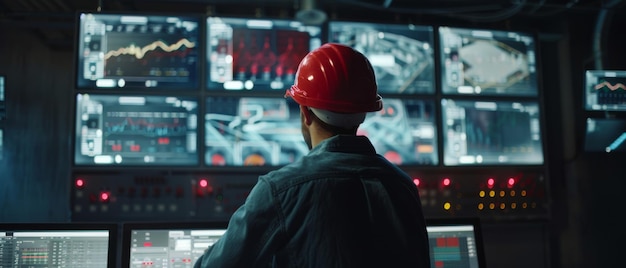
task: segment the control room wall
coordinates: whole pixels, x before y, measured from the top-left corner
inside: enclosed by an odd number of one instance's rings
[[[69,130],[73,88],[72,89],[73,57],[71,51],[54,51],[47,47],[34,35],[20,28],[0,27],[0,75],[5,76],[6,119],[0,124],[4,129],[3,156],[0,162],[0,222],[38,222],[65,221],[69,219],[67,209],[70,165],[69,152],[71,136]]]

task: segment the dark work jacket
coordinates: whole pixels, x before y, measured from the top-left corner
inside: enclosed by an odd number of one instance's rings
[[[260,177],[242,206],[232,215],[226,233],[199,258],[195,267],[374,267],[401,267],[424,268],[430,267],[427,232],[417,189],[407,174],[376,153],[368,138],[363,136],[335,136],[320,143],[305,156],[295,162]]]

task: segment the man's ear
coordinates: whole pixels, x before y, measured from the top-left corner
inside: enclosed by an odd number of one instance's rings
[[[301,115],[303,118],[304,119],[303,122],[304,123],[308,126],[309,125],[311,125],[312,121],[312,111],[306,106],[300,105],[300,111]]]

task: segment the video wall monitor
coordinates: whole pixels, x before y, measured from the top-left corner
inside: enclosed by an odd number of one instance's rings
[[[161,96],[147,96],[78,94],[76,99],[75,150],[74,163],[80,166],[85,165],[108,166],[116,165],[131,166],[163,166],[196,165],[200,162],[197,147],[198,101],[191,97]]]
[[[446,27],[439,27],[441,67],[441,85],[443,94],[483,95],[538,96],[538,90],[537,69],[535,39],[532,35],[524,33],[508,31],[469,29]]]
[[[381,93],[411,94],[416,93],[435,93],[435,74],[433,46],[433,28],[429,26],[422,26],[410,24],[390,24],[342,21],[332,21],[328,22],[329,41],[348,45],[363,53],[370,61],[374,69],[377,80],[378,88]]]
[[[297,21],[272,19],[231,18],[217,17],[207,17],[207,34],[208,38],[207,51],[207,90],[254,91],[265,91],[272,90],[283,91],[293,84],[296,70],[300,62],[307,53],[321,45],[321,26],[305,25]]]
[[[208,97],[206,101],[205,128],[205,163],[210,166],[275,166],[289,164],[310,151],[301,134],[299,107],[291,98],[277,97],[252,97],[218,96],[216,97]]]
[[[467,165],[539,165],[544,163],[539,107],[538,103],[530,101],[525,102],[507,101],[481,101],[442,99],[441,103],[444,153],[443,151],[444,165],[448,166]]]
[[[587,70],[585,73],[585,100],[584,102],[586,111],[626,111],[626,70],[619,71],[603,70]]]
[[[79,24],[77,54],[77,88],[93,88],[174,89],[199,89],[200,52],[202,48],[200,25],[201,17],[169,15],[110,14],[98,13],[80,13],[79,18]]]
[[[400,166],[417,165],[438,165],[437,134],[435,123],[435,108],[434,101],[428,100],[406,98],[402,99],[384,98],[383,110],[373,113],[369,113],[365,120],[361,125],[357,134],[368,136],[378,153],[382,155],[391,162]]]
[[[208,166],[277,166],[291,163],[308,153],[309,149],[302,136],[299,106],[291,98],[275,97],[247,97],[222,96],[208,98],[206,104],[205,127],[205,161]],[[368,136],[378,152],[392,162],[401,165],[436,165],[438,161],[433,101],[415,100],[385,99],[385,110],[369,114],[359,129],[357,134]]]
[[[626,152],[626,119],[622,118],[588,118],[586,122],[586,131],[584,143],[584,152],[590,152],[615,153],[622,153]]]

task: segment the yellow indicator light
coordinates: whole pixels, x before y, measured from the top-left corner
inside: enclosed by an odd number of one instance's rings
[[[489,207],[492,211],[495,207],[495,204],[494,203],[490,203],[489,206]]]
[[[452,205],[448,202],[444,203],[444,207],[443,205],[444,210],[450,210],[451,206]]]
[[[479,197],[484,198],[486,194],[486,192],[482,190],[480,191],[479,192]]]
[[[484,204],[483,203],[479,203],[478,205],[478,209],[481,210],[485,209],[484,208]]]
[[[493,190],[489,192],[489,196],[492,197],[496,196],[495,195],[495,190],[494,192]]]

